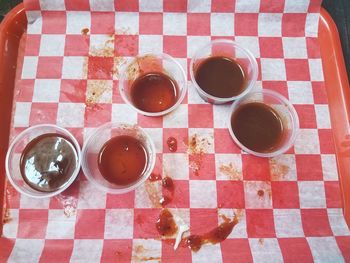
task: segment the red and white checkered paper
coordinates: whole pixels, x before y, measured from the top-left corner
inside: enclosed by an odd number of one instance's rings
[[[9,218],[0,241],[0,261],[19,262],[123,262],[149,260],[168,262],[311,262],[337,262],[350,261],[350,233],[342,214],[339,184],[317,35],[320,0],[151,0],[25,0],[29,23],[22,67],[16,89],[13,129],[13,135],[29,126],[41,123],[55,123],[72,131],[81,143],[94,128],[108,121],[136,122],[148,131],[155,143],[158,157],[155,171],[174,178],[175,190],[174,200],[167,207],[189,225],[191,234],[199,234],[209,231],[221,222],[220,213],[231,217],[237,212],[241,215],[238,223],[225,241],[216,245],[206,244],[197,253],[183,247],[174,251],[171,242],[158,234],[154,225],[161,209],[153,207],[144,186],[124,195],[105,194],[92,186],[82,174],[68,190],[56,198],[38,200],[21,196],[8,185]],[[141,53],[162,51],[175,57],[186,70],[192,55],[197,48],[214,38],[233,39],[251,50],[257,59],[260,71],[256,89],[272,89],[284,95],[294,104],[300,119],[300,131],[294,147],[285,154],[273,159],[261,159],[241,152],[230,138],[225,122],[229,105],[210,105],[201,100],[188,80],[188,95],[178,109],[166,116],[159,118],[141,116],[122,101],[118,91],[118,79],[115,68],[120,66],[114,57],[132,57]],[[186,145],[181,143],[195,133],[211,143],[198,176],[194,174]],[[96,86],[103,86],[103,94],[93,107],[85,102]],[[179,143],[178,152],[169,153],[166,141],[169,136],[176,137]],[[221,169],[222,165],[233,168],[237,176],[229,177]],[[265,193],[261,198],[256,194],[263,189]],[[84,28],[90,29],[87,35],[81,33]],[[103,52],[107,46],[109,52]]]

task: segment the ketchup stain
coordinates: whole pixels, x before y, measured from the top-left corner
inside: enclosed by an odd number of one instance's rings
[[[146,150],[141,142],[133,137],[124,135],[122,136],[118,136],[111,139],[104,144],[101,149],[98,156],[98,168],[104,178],[111,183],[119,185],[128,185],[138,180],[142,175],[147,165],[147,155]]]
[[[163,197],[161,201],[161,204],[163,207],[167,205],[172,202],[172,201],[174,197],[174,193],[175,187],[173,181],[170,177],[166,177],[162,179],[163,195]]]
[[[158,232],[163,236],[171,236],[175,234],[177,232],[178,228],[174,220],[172,213],[167,209],[163,209],[160,214],[158,219],[156,223],[156,227]]]
[[[163,73],[157,72],[152,72],[139,76],[133,83],[131,87],[131,100],[135,107],[141,110],[148,112],[160,112],[168,109],[172,107],[176,102],[178,94],[178,87],[176,81],[171,78],[167,75]]]
[[[170,152],[176,152],[177,150],[177,142],[176,138],[173,137],[169,137],[167,140],[167,142],[168,148]]]
[[[160,174],[152,173],[151,174],[148,179],[149,181],[153,182],[161,180],[162,178]]]
[[[258,190],[257,193],[257,194],[261,199],[264,195],[264,191],[262,190]]]

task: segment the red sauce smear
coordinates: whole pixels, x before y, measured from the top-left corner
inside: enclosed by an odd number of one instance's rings
[[[173,137],[169,137],[167,140],[167,142],[168,148],[170,152],[176,152],[177,150],[177,142],[176,138]]]
[[[158,232],[163,236],[170,236],[174,235],[177,231],[178,229],[173,217],[172,213],[167,209],[163,209],[160,214],[158,219],[156,223],[156,227]]]
[[[166,177],[162,179],[163,194],[163,198],[161,201],[161,205],[164,206],[168,204],[173,200],[175,187],[173,181],[170,177]]]
[[[153,173],[149,176],[148,180],[152,182],[158,181],[162,179],[161,175],[159,174]]]

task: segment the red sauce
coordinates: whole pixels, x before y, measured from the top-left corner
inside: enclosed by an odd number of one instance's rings
[[[177,142],[176,138],[173,137],[169,137],[167,140],[167,142],[168,148],[170,152],[176,152],[177,150]]]
[[[138,180],[142,175],[146,167],[147,163],[147,154],[146,150],[143,145],[140,141],[130,136],[118,136],[111,139],[104,144],[99,153],[98,160],[98,167],[102,175],[105,179],[111,183],[119,185],[127,185],[132,183]]]
[[[141,110],[148,112],[160,112],[170,108],[176,103],[177,98],[178,94],[178,90],[177,83],[171,78],[167,75],[159,72],[155,72],[153,73],[148,73],[137,78],[133,83],[131,87],[131,99],[134,106]]]
[[[158,181],[162,179],[161,175],[159,174],[153,173],[149,176],[148,180],[152,182]]]
[[[264,191],[263,190],[259,190],[258,189],[257,194],[259,197],[263,197],[264,195]]]
[[[170,177],[166,177],[162,179],[163,195],[163,199],[161,200],[161,204],[163,207],[170,203],[173,199],[174,197],[174,193],[175,187],[173,181]]]
[[[89,29],[87,28],[83,28],[81,31],[81,32],[83,35],[87,35],[89,33]]]
[[[170,236],[174,235],[177,231],[178,229],[173,217],[173,216],[169,210],[167,209],[163,209],[160,214],[158,219],[156,223],[156,227],[158,232],[163,236]]]

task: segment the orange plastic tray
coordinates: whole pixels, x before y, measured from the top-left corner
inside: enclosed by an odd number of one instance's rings
[[[322,8],[319,26],[319,36],[326,88],[329,101],[330,113],[336,151],[338,170],[340,181],[342,198],[345,217],[348,224],[350,227],[350,89],[348,79],[346,74],[344,61],[340,42],[337,29],[332,19],[326,11]],[[27,23],[23,4],[20,4],[9,12],[0,25],[0,122],[1,126],[0,133],[0,226],[0,235],[2,232],[2,217],[4,213],[4,206],[5,190],[5,157],[9,141],[9,135],[11,120],[13,93],[15,80],[17,56],[20,39],[26,29]]]

